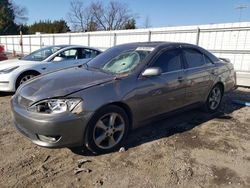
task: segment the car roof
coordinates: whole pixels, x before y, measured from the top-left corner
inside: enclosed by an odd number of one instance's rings
[[[64,48],[87,48],[99,51],[101,51],[99,52],[103,51],[97,48],[87,46],[81,45],[47,45],[49,46],[44,46],[44,48],[49,47],[58,47],[63,49]]]
[[[183,45],[197,47],[196,45],[191,44],[187,43],[175,42],[168,42],[160,41],[157,41],[153,42],[140,42],[128,43],[119,45],[117,46],[124,47],[151,47],[156,48],[160,47],[175,46]]]

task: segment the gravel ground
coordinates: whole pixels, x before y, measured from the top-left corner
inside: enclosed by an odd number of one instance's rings
[[[149,124],[136,130],[129,135],[127,143],[125,145],[125,151],[112,153],[98,156],[92,156],[87,153],[80,151],[72,151],[68,149],[49,149],[38,147],[22,136],[13,128],[9,102],[12,94],[0,93],[0,187],[97,187],[118,188],[133,187],[137,188],[140,187],[146,188],[157,187],[250,187],[250,107],[246,107],[234,104],[231,100],[236,99],[250,101],[250,89],[239,88],[225,96],[220,111],[215,114],[209,115],[197,109],[176,115],[170,118]]]

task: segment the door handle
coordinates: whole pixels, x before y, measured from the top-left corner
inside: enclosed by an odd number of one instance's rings
[[[178,80],[179,82],[183,82],[184,80],[185,79],[181,76],[177,78],[179,79]]]

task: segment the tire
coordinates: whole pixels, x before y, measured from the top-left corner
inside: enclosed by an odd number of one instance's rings
[[[128,117],[126,113],[122,108],[112,105],[113,106],[108,106],[103,108],[95,114],[88,124],[85,136],[85,144],[88,149],[95,154],[110,153],[108,152],[116,151],[121,145],[124,141],[128,133],[129,127],[129,121]]]
[[[206,101],[205,106],[205,111],[209,113],[213,113],[217,111],[219,108],[222,100],[223,94],[223,90],[221,85],[217,84],[211,89],[211,90]]]
[[[17,80],[16,83],[16,89],[18,89],[18,87],[32,78],[39,75],[39,73],[34,72],[30,71],[32,72],[27,72],[20,75]]]

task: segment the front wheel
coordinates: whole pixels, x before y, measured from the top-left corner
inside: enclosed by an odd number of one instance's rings
[[[28,73],[25,73],[19,76],[16,82],[16,89],[18,89],[18,87],[34,77],[40,74],[33,72],[35,73],[31,72],[26,72]]]
[[[205,105],[206,109],[206,111],[212,113],[218,110],[220,106],[223,94],[223,91],[221,86],[217,84],[218,85],[215,85],[212,89],[209,94]]]
[[[87,128],[85,142],[86,145],[92,152],[97,154],[110,152],[116,150],[120,147],[122,143],[125,139],[127,135],[129,127],[129,120],[127,115],[123,109],[119,107],[115,106],[108,106],[97,112],[92,119],[89,124]]]

